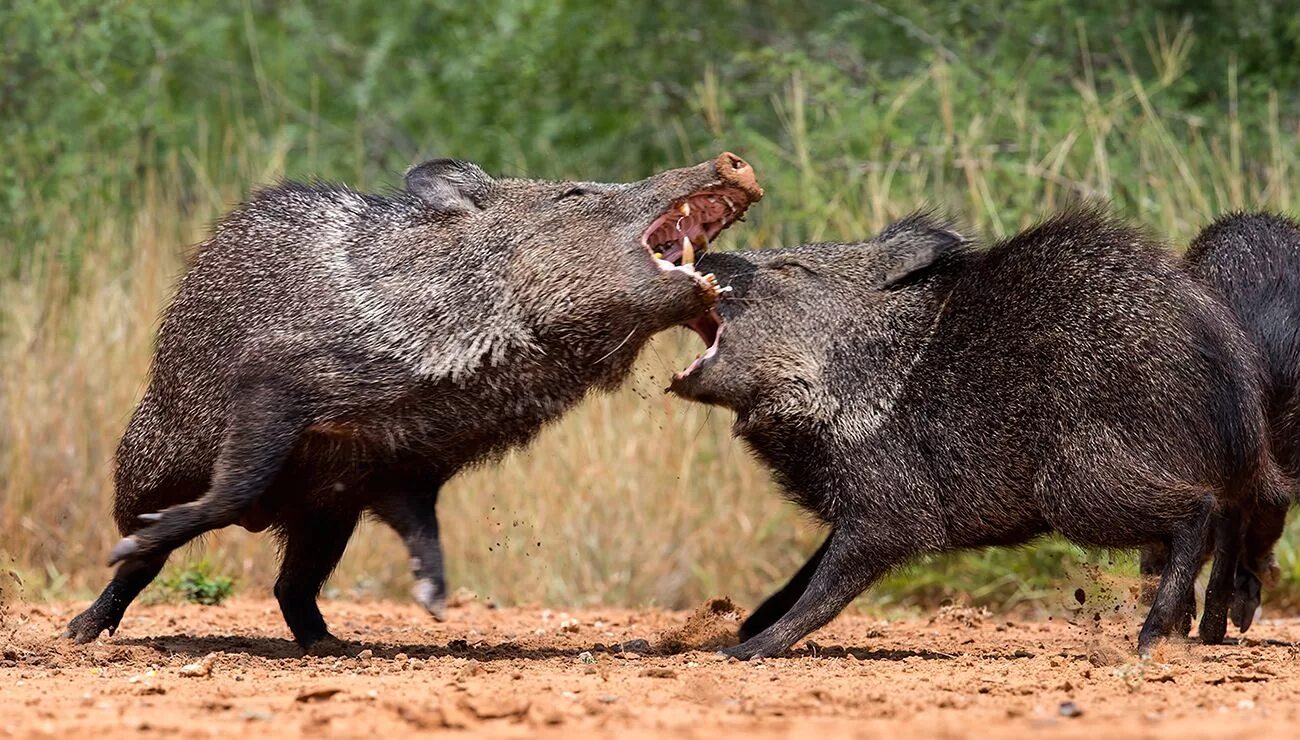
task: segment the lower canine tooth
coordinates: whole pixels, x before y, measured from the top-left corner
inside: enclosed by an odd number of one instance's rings
[[[683,235],[682,244],[682,264],[685,265],[693,264],[695,260],[694,247],[688,238]]]

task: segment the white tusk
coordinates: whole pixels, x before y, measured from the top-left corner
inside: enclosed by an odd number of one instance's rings
[[[694,247],[687,236],[683,236],[682,243],[682,252],[681,265],[688,265],[693,264],[695,260]]]

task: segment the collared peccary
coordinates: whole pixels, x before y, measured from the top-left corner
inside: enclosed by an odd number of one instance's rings
[[[1092,207],[1068,211],[982,252],[930,215],[911,216],[865,242],[710,255],[703,262],[734,290],[712,313],[690,323],[710,347],[669,388],[678,395],[735,410],[734,432],[771,468],[788,496],[829,525],[829,536],[804,567],[741,626],[742,643],[726,652],[741,658],[775,655],[827,622],[885,573],[918,555],[977,547],[1015,545],[1054,530],[1081,544],[1123,548],[1163,542],[1171,556],[1138,642],[1143,653],[1183,622],[1211,524],[1233,542],[1242,512],[1257,498],[1275,496],[1278,473],[1269,453],[1254,351],[1225,307],[1155,242]],[[1217,551],[1201,630],[1222,633],[1231,594],[1235,549]]]
[[[1234,213],[1222,217],[1203,230],[1192,242],[1186,255],[1189,271],[1210,286],[1232,310],[1256,348],[1263,363],[1265,407],[1273,453],[1283,473],[1292,481],[1300,474],[1300,223],[1279,215]],[[1281,574],[1271,550],[1282,532],[1290,501],[1264,502],[1247,516],[1231,614],[1232,620],[1243,632],[1249,628],[1260,603],[1263,585],[1275,585]],[[1143,574],[1156,573],[1163,565],[1167,554],[1157,547],[1143,551]]]
[[[239,522],[252,531],[274,526],[283,544],[283,562],[274,591],[293,636],[305,647],[329,636],[315,597],[338,561],[360,515],[369,510],[396,529],[411,549],[419,599],[437,615],[445,591],[434,506],[439,487],[459,470],[523,443],[594,389],[616,387],[651,334],[705,312],[718,297],[716,281],[693,270],[691,256],[763,195],[749,164],[727,152],[714,160],[628,184],[494,179],[470,162],[434,159],[407,172],[404,191],[374,196],[337,185],[284,183],[259,192],[223,219],[199,249],[162,321],[148,387],[117,449],[114,516],[124,538],[111,553],[118,572],[96,602],[70,623],[67,635],[83,643],[116,628],[128,603],[157,575],[171,551],[207,531]]]

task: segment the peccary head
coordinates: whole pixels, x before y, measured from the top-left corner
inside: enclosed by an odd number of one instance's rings
[[[516,297],[526,305],[554,304],[555,310],[571,314],[582,310],[584,301],[609,306],[602,293],[612,289],[628,294],[662,292],[662,286],[648,277],[692,264],[708,247],[709,242],[763,195],[750,166],[741,158],[725,152],[711,161],[692,167],[667,171],[638,182],[622,184],[494,178],[472,163],[447,159],[432,160],[414,167],[406,173],[406,188],[441,218],[441,241],[510,251],[510,281]],[[592,284],[592,275],[602,276],[609,285]]]
[[[861,391],[861,375],[871,376],[876,369],[883,383],[908,361],[909,346],[922,339],[928,292],[915,293],[899,289],[923,278],[932,266],[965,253],[966,240],[947,225],[926,214],[917,214],[894,224],[870,240],[854,243],[821,243],[771,250],[710,254],[699,263],[733,291],[713,311],[686,324],[706,342],[707,350],[674,378],[669,389],[680,396],[733,409],[742,425],[760,416],[799,416],[826,421]]]

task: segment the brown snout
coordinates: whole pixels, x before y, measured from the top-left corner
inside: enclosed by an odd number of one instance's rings
[[[753,203],[762,198],[764,191],[758,183],[753,169],[745,160],[730,152],[723,152],[714,161],[714,168],[717,175],[724,184],[738,188],[747,194]]]

